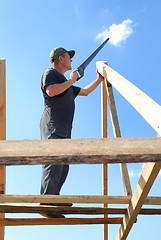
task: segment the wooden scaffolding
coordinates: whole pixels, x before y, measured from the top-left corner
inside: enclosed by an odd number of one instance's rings
[[[115,240],[121,240],[126,239],[134,223],[136,222],[138,214],[161,214],[161,209],[156,209],[142,208],[143,205],[161,205],[161,197],[148,197],[148,194],[161,168],[161,138],[121,138],[121,136],[115,104],[113,93],[112,85],[119,91],[158,133],[158,136],[161,135],[161,107],[136,87],[108,66],[106,62],[97,62],[97,68],[106,80],[102,84],[102,139],[85,139],[41,140],[10,140],[6,141],[6,124],[5,69],[5,60],[0,58],[0,240],[4,240],[5,226],[36,225],[62,225],[85,224],[104,224],[104,240],[108,240],[108,224],[120,224],[120,228]],[[14,165],[37,165],[39,164],[103,164],[103,195],[99,196],[92,196],[82,195],[76,196],[28,195],[5,195],[6,175],[6,171],[5,166]],[[125,196],[108,196],[108,182],[107,165],[113,163],[120,163],[120,166],[125,193]],[[48,218],[5,218],[5,213],[37,213],[42,214],[47,212],[57,214],[77,214],[102,215],[105,217],[87,218],[74,218],[56,219]],[[146,163],[134,192],[132,192],[126,163],[137,163],[142,162]],[[32,205],[32,203],[102,203],[104,207],[61,207]],[[108,101],[115,139],[107,139],[107,98]],[[127,208],[109,208],[107,204],[127,204]],[[123,217],[109,217],[109,215],[123,214]],[[25,205],[25,203],[31,203],[30,205]]]

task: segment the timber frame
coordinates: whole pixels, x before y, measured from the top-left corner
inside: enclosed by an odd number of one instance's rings
[[[161,209],[142,208],[143,205],[161,205],[161,197],[148,197],[149,192],[161,168],[161,138],[121,138],[121,134],[117,115],[112,86],[118,90],[156,131],[160,137],[161,133],[161,107],[144,93],[108,66],[106,62],[97,62],[97,70],[106,78],[102,84],[102,139],[86,139],[38,140],[6,141],[6,98],[5,59],[0,59],[0,240],[4,240],[5,232],[5,226],[36,225],[65,225],[88,224],[104,224],[103,234],[104,240],[108,240],[108,224],[120,224],[120,228],[115,240],[123,240],[127,238],[130,231],[137,218],[138,214],[151,215],[157,215],[161,214]],[[6,177],[6,171],[5,167],[11,165],[25,165],[48,164],[102,164],[103,168],[103,196],[90,196],[84,195],[76,196],[28,195],[9,195],[5,194]],[[108,196],[108,164],[119,163],[125,192],[125,196]],[[47,212],[57,214],[75,214],[102,215],[105,217],[85,218],[67,218],[63,219],[41,218],[5,218],[5,213],[35,213],[42,214]],[[146,163],[134,192],[132,193],[128,171],[126,163],[136,163],[138,162],[144,162]],[[104,207],[59,207],[40,205],[35,206],[31,203],[60,203],[102,203]],[[107,139],[107,100],[108,99],[110,113],[115,139]],[[107,204],[127,204],[127,208],[109,208]],[[124,217],[110,217],[107,215],[113,215],[122,214]],[[62,149],[61,145],[65,146],[62,153]],[[31,205],[24,205],[29,202]]]

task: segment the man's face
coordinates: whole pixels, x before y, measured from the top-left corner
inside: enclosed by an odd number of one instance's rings
[[[71,70],[72,69],[71,65],[72,59],[71,61],[70,57],[68,53],[65,53],[63,59],[63,65],[65,69],[66,67],[66,71]]]

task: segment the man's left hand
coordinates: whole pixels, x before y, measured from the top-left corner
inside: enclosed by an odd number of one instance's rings
[[[104,77],[98,72],[98,68],[97,71],[97,79],[100,79],[98,80],[103,81],[104,79]]]

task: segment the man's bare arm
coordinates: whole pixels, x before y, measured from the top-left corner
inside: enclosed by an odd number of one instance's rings
[[[46,93],[51,97],[55,96],[60,94],[66,90],[75,83],[78,77],[77,69],[73,71],[70,75],[70,79],[67,81],[63,83],[59,84],[53,84],[46,86]]]
[[[104,80],[104,78],[97,70],[97,79],[90,84],[84,88],[81,88],[81,89],[79,93],[80,96],[88,96],[88,94],[89,94],[96,89],[99,84]]]

